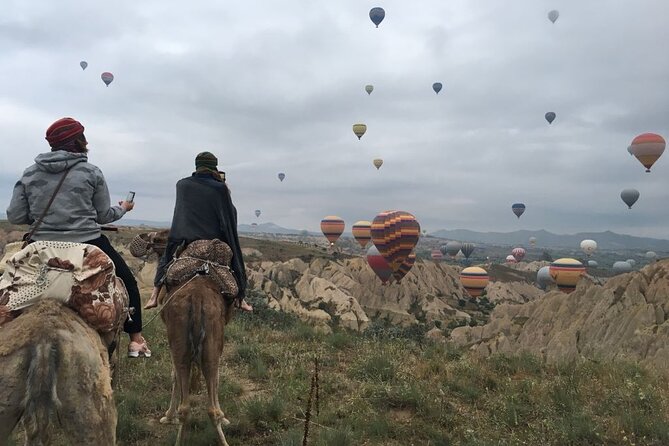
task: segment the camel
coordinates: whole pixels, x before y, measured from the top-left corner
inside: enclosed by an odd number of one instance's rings
[[[228,446],[222,427],[229,424],[218,402],[219,364],[224,342],[224,328],[231,318],[233,309],[232,301],[224,299],[216,283],[209,277],[200,274],[185,284],[161,295],[162,300],[165,304],[162,311],[162,317],[167,329],[167,336],[173,364],[172,375],[172,391],[170,405],[160,423],[165,424],[179,424],[179,429],[176,442],[177,446],[186,444],[185,439],[188,434],[188,422],[190,410],[190,382],[196,382],[196,376],[191,376],[196,367],[200,369],[206,383],[208,398],[208,415],[218,434],[219,445]]]
[[[114,446],[116,439],[117,414],[113,398],[107,350],[97,332],[83,321],[75,312],[56,300],[45,299],[24,310],[23,314],[0,328],[0,445],[8,444],[9,436],[20,420],[25,428],[26,445],[45,445],[51,442],[52,427],[59,425],[69,440],[69,444],[80,444]]]

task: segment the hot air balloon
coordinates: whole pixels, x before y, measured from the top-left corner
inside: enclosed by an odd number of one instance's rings
[[[357,221],[352,228],[352,232],[355,239],[360,245],[364,249],[369,241],[371,240],[371,222],[367,221]]]
[[[615,274],[619,274],[631,272],[633,266],[626,261],[616,261],[613,265],[613,270]]]
[[[345,229],[345,224],[344,220],[339,217],[335,216],[325,216],[321,221],[321,230],[332,246],[336,242]]]
[[[531,247],[535,247],[537,242],[537,238],[535,237],[531,237],[530,236],[529,241]]]
[[[383,163],[383,159],[378,158],[373,160],[373,164],[377,169],[377,171],[381,167]]]
[[[413,266],[416,260],[416,255],[413,251],[404,261],[400,266],[399,269],[393,272],[393,276],[398,283],[403,279]]]
[[[87,68],[88,64],[86,61],[81,61],[80,64],[80,68],[81,66],[82,70],[85,70]]]
[[[566,293],[570,293],[575,290],[577,284],[581,277],[585,272],[585,268],[583,264],[576,259],[568,258],[562,258],[551,263],[549,271],[551,276],[556,283],[559,290]]]
[[[630,155],[633,156],[634,156],[634,154],[632,150],[632,146],[630,146],[632,145],[628,146],[627,150]]]
[[[365,86],[365,90],[370,96],[374,89],[373,85],[369,84]]]
[[[657,257],[658,257],[656,253],[652,251],[648,251],[645,255],[645,257],[649,260],[653,261],[657,259]]]
[[[593,240],[586,239],[581,242],[580,245],[581,250],[588,256],[591,256],[597,249],[597,243]]]
[[[471,243],[463,243],[460,249],[460,250],[467,260],[469,258],[475,249],[475,244]]]
[[[402,263],[413,250],[418,241],[420,234],[420,225],[413,215],[404,211],[391,211],[383,211],[375,217],[372,223],[371,230],[372,241],[386,260],[393,271],[396,271]]]
[[[594,260],[588,260],[587,264],[589,268],[590,267],[598,267],[598,262]]]
[[[460,242],[456,241],[449,241],[445,246],[446,255],[447,253],[451,258],[455,258],[455,257],[461,249],[462,248],[462,244]]]
[[[526,252],[525,248],[517,247],[512,250],[511,254],[517,262],[518,262],[522,261],[525,256]]]
[[[636,265],[636,260],[632,259],[628,259],[625,261],[633,267]]]
[[[436,83],[433,83],[432,87],[436,94],[438,94],[442,89],[442,83],[438,82],[434,82]]]
[[[278,174],[278,179],[282,182],[285,178],[285,173],[281,172],[279,173]]]
[[[380,254],[378,249],[372,244],[367,251],[367,261],[370,266],[374,272],[384,284],[389,280],[393,273],[393,271],[388,264],[384,257]]]
[[[257,227],[258,225],[258,224],[254,222],[250,224],[252,225],[250,226]]]
[[[108,72],[104,72],[101,74],[101,78],[102,80],[106,85],[108,87],[110,83],[114,80],[114,76],[112,73]]]
[[[368,127],[364,124],[358,123],[359,124],[354,124],[352,128],[354,133],[359,139],[360,140],[361,138],[365,133]]]
[[[377,29],[379,25],[383,20],[385,16],[385,11],[383,8],[379,7],[375,7],[370,10],[369,15],[371,21],[376,25]]]
[[[513,255],[508,255],[505,259],[506,263],[517,263],[517,261]]]
[[[538,270],[537,275],[536,281],[539,287],[544,291],[548,285],[554,282],[550,274],[550,266],[544,266]]]
[[[548,14],[548,19],[553,23],[555,23],[559,16],[559,11],[555,10],[551,10]]]
[[[556,116],[557,115],[553,112],[548,112],[545,114],[545,118],[548,122],[550,125],[555,120]]]
[[[261,215],[261,210],[255,210],[255,214],[257,218],[258,217]]]
[[[436,249],[436,248],[431,250],[431,259],[436,261],[440,261],[443,260],[443,255],[440,249]]]
[[[633,208],[632,207],[636,202],[639,198],[640,194],[638,190],[629,188],[631,189],[624,189],[621,193],[621,199],[627,204],[629,209]]]
[[[512,211],[519,219],[521,216],[525,211],[526,206],[522,203],[516,203],[512,205]]]
[[[469,267],[462,270],[460,274],[460,281],[465,289],[472,298],[480,297],[489,282],[489,277],[487,272],[483,268],[477,267]]]
[[[631,144],[630,149],[631,153],[639,160],[646,169],[646,172],[650,172],[650,169],[663,153],[664,152],[666,143],[663,137],[657,134],[651,133],[645,133],[635,137]]]

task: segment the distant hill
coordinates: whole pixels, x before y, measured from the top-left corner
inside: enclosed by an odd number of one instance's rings
[[[268,233],[273,234],[296,235],[301,235],[305,230],[290,229],[282,227],[270,222],[271,223],[264,223],[253,226],[249,224],[238,224],[238,232],[243,233]],[[317,234],[310,232],[306,231],[306,235],[317,235]]]
[[[592,239],[596,241],[599,249],[610,250],[626,250],[630,249],[639,250],[669,251],[669,240],[633,236],[615,233],[610,231],[600,232],[588,232],[564,235],[556,234],[543,230],[534,231],[522,230],[507,233],[493,232],[481,232],[460,229],[456,230],[440,230],[429,234],[432,236],[447,239],[493,245],[509,246],[514,245],[529,246],[529,238],[533,236],[537,238],[537,247],[558,248],[578,248],[583,239]]]

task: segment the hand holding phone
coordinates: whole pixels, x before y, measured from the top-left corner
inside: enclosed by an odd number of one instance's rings
[[[126,197],[125,201],[132,203],[134,201],[135,193],[134,191],[129,191],[128,195]]]

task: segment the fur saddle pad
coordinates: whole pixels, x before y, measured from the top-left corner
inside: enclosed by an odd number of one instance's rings
[[[4,273],[0,279],[0,324],[4,321],[11,320],[17,311],[25,308],[44,298],[53,298],[59,300],[77,312],[91,327],[102,333],[107,333],[117,328],[126,320],[128,308],[128,294],[122,281],[116,277],[114,265],[109,257],[96,246],[79,243],[44,241],[36,241],[12,256],[7,262]]]
[[[225,297],[236,297],[238,293],[238,285],[230,268],[230,263],[233,255],[230,247],[225,243],[217,239],[211,240],[198,240],[189,244],[177,259],[173,260],[168,267],[165,280],[168,287],[174,287],[182,284],[198,274],[207,274],[216,282]]]

